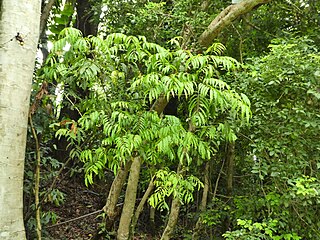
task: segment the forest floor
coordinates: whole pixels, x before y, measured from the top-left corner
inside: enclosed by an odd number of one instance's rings
[[[103,212],[101,210],[104,204],[105,196],[101,196],[95,186],[89,188],[84,185],[83,177],[71,177],[73,178],[66,177],[62,177],[63,179],[56,187],[61,191],[66,194],[65,203],[59,206],[50,205],[48,210],[55,212],[58,217],[57,223],[51,226],[46,229],[50,237],[44,238],[50,240],[57,239],[62,240],[66,239],[71,240],[82,240],[93,239],[96,234],[102,218],[97,216]]]
[[[102,209],[105,203],[107,194],[109,190],[112,179],[109,179],[109,185],[107,182],[101,183],[101,182],[89,187],[84,186],[84,176],[73,176],[72,178],[62,175],[58,185],[55,187],[66,194],[64,203],[59,206],[47,205],[45,210],[54,212],[58,215],[58,220],[56,224],[47,226],[45,234],[44,240],[89,240],[116,239],[113,237],[97,237],[99,226],[102,221],[102,218],[97,216],[102,213]],[[141,239],[160,239],[157,237],[153,237],[148,234],[140,234],[138,232],[134,239],[136,240]],[[145,223],[144,230],[149,227]]]

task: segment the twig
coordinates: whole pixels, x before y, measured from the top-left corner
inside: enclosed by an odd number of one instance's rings
[[[225,162],[225,159],[223,159],[222,165],[220,170],[216,181],[214,190],[213,194],[213,198],[215,198],[217,194],[217,190],[220,178],[223,171],[224,166]]]
[[[103,212],[103,209],[102,209],[95,211],[91,213],[86,214],[75,218],[70,219],[66,221],[62,222],[52,225],[45,227],[46,229],[55,227],[61,225],[68,223],[84,218],[98,213]]]
[[[243,39],[240,33],[236,27],[235,27],[233,23],[232,26],[236,32],[239,36],[240,41],[239,46],[239,47],[240,63],[243,64],[243,56],[242,51]]]

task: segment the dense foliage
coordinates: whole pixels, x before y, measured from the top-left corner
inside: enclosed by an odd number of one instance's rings
[[[207,50],[198,44],[198,38],[218,13],[230,4],[223,1],[104,1],[85,1],[91,6],[85,13],[94,17],[91,23],[97,22],[98,36],[84,36],[77,28],[74,8],[81,3],[58,1],[52,11],[52,20],[48,25],[53,46],[46,60],[36,69],[32,102],[35,112],[28,142],[25,189],[26,195],[26,219],[31,237],[35,227],[33,197],[33,160],[37,152],[33,145],[35,138],[31,130],[35,128],[41,141],[42,165],[41,171],[42,225],[54,224],[59,218],[51,206],[62,207],[67,199],[56,183],[61,174],[66,174],[71,180],[77,178],[89,188],[95,184],[100,185],[102,202],[108,199],[101,215],[101,226],[96,237],[113,238],[118,230],[118,239],[123,239],[117,226],[119,218],[129,218],[128,236],[152,234],[157,240],[160,234],[166,240],[166,232],[173,239],[316,239],[320,237],[318,213],[320,185],[318,133],[320,124],[319,105],[320,62],[319,47],[319,3],[312,1],[271,1],[236,20],[219,35],[215,42]],[[155,231],[141,227],[144,221],[160,226]],[[106,208],[112,201],[116,210],[110,214]],[[137,159],[139,168],[130,168]],[[175,219],[172,213],[180,215]],[[144,218],[139,218],[142,211]]]

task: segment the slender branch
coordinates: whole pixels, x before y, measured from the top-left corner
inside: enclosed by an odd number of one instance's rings
[[[36,132],[34,126],[31,113],[29,113],[29,120],[33,136],[35,141],[36,149],[36,163],[35,176],[34,193],[35,197],[36,219],[36,226],[37,240],[41,240],[41,234],[42,230],[41,223],[41,217],[39,196],[40,180],[40,172],[41,158],[39,140]]]
[[[253,10],[254,8],[271,1],[273,0],[245,0],[237,4],[231,5],[230,5],[226,8],[212,21],[208,27],[201,35],[199,39],[199,43],[203,46],[208,47],[216,37],[220,34],[222,30],[231,24],[231,23],[242,15],[247,13]]]
[[[138,220],[140,215],[143,210],[144,206],[147,201],[149,196],[153,190],[154,188],[154,182],[155,176],[153,176],[150,181],[148,187],[143,196],[142,199],[139,204],[134,214],[134,217],[133,217],[130,229],[131,234],[130,232],[131,237],[132,237]]]
[[[68,223],[84,218],[98,213],[103,212],[103,209],[102,209],[95,211],[91,213],[86,214],[72,219],[70,219],[66,221],[62,222],[49,226],[45,227],[46,229],[55,227],[61,225]]]
[[[222,174],[225,162],[225,158],[222,163],[221,169],[220,170],[216,181],[214,190],[213,194],[213,198],[215,198],[217,194],[218,184],[219,186],[219,181],[221,177],[221,173]]]
[[[40,36],[42,35],[45,29],[48,18],[49,18],[50,12],[55,2],[55,0],[49,0],[47,4],[44,7],[41,14],[40,23]]]
[[[232,26],[238,35],[240,40],[239,45],[239,51],[240,63],[243,64],[243,56],[242,51],[243,39],[240,33],[236,27],[235,27],[233,23]]]

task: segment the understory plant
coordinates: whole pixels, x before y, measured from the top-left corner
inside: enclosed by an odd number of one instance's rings
[[[60,84],[64,101],[60,104],[67,104],[79,113],[80,119],[65,119],[53,125],[57,130],[56,135],[65,137],[69,140],[70,156],[83,162],[84,166],[86,184],[92,184],[96,177],[104,178],[104,171],[109,168],[116,174],[104,209],[109,220],[115,216],[106,209],[114,209],[125,180],[125,176],[130,172],[120,224],[127,229],[118,228],[118,239],[125,239],[135,231],[130,226],[137,194],[138,181],[141,168],[149,168],[142,174],[152,176],[151,181],[155,180],[156,189],[148,202],[154,207],[168,207],[167,201],[170,196],[178,203],[175,210],[179,211],[180,204],[186,204],[193,200],[193,192],[201,187],[202,183],[193,173],[197,166],[210,159],[218,149],[220,141],[235,141],[237,128],[248,123],[251,114],[249,100],[245,95],[232,90],[228,84],[219,78],[219,71],[231,71],[239,67],[238,61],[222,55],[224,48],[222,44],[214,44],[203,54],[194,54],[190,51],[181,49],[178,41],[174,39],[170,42],[171,46],[168,50],[156,44],[147,42],[144,37],[133,37],[118,33],[109,35],[104,39],[97,37],[83,38],[77,29],[68,28],[61,32],[60,39],[56,42],[43,70],[43,77]],[[178,102],[175,115],[166,115],[165,110],[174,98]],[[164,239],[173,233],[175,222],[163,236]],[[121,224],[122,219],[126,219],[129,224]],[[81,90],[82,96],[76,94]],[[173,192],[169,186],[175,187]],[[175,211],[171,206],[171,212]]]

